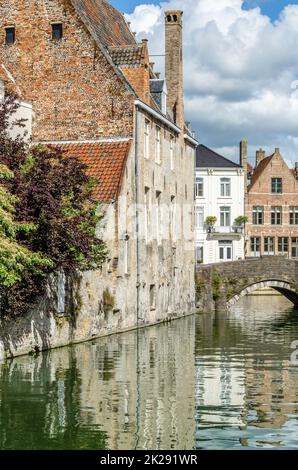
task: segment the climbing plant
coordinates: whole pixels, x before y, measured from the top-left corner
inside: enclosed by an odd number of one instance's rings
[[[64,270],[66,274],[81,270],[95,269],[101,265],[106,256],[105,244],[96,235],[96,228],[101,219],[97,214],[98,201],[94,197],[94,181],[86,175],[85,168],[76,157],[66,158],[60,148],[37,145],[29,145],[21,135],[12,139],[10,131],[12,125],[21,129],[25,122],[12,120],[18,108],[16,100],[8,95],[0,106],[0,164],[5,166],[11,177],[3,180],[3,190],[14,197],[14,216],[16,224],[22,225],[25,220],[27,228],[15,232],[15,240],[24,250],[28,250],[37,261],[48,260],[37,270],[24,269],[11,285],[4,282],[0,282],[1,305],[0,314],[21,314],[44,292],[47,275],[59,268]]]

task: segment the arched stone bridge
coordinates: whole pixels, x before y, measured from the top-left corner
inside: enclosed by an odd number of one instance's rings
[[[298,261],[289,260],[284,257],[274,256],[265,256],[260,258],[251,258],[239,261],[207,265],[202,265],[197,271],[196,279],[197,287],[197,301],[198,309],[202,311],[211,311],[215,309],[225,309],[230,307],[236,303],[240,298],[252,292],[257,289],[265,287],[270,287],[282,294],[292,302],[294,306],[298,308]]]

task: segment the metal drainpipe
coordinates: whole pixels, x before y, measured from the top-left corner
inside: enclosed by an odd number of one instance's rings
[[[140,125],[139,112],[139,108],[140,107],[136,106],[135,129],[135,187],[136,194],[135,192],[136,198],[135,202],[136,204],[135,214],[136,220],[136,247],[137,281],[137,303],[136,307],[137,311],[137,327],[139,327],[139,322],[140,318],[139,314],[140,308],[139,309],[140,297],[140,287],[141,289],[140,280],[140,250],[139,227],[139,135]]]
[[[139,227],[139,134],[140,129],[139,106],[134,107],[136,111],[135,118],[135,187],[136,195],[135,199],[136,207],[135,211],[136,223],[136,265],[137,271],[137,303],[136,307],[137,311],[137,320],[136,343],[136,421],[135,444],[135,449],[138,449],[140,434],[140,404],[141,400],[140,385],[140,375],[141,371],[140,366],[140,336],[139,323],[140,317],[139,315],[140,309],[139,305],[140,301],[140,250]]]

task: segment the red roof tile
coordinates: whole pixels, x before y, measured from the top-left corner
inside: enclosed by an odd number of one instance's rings
[[[67,158],[77,156],[82,163],[86,166],[86,173],[99,181],[99,183],[94,192],[96,197],[103,202],[109,202],[118,198],[120,192],[122,179],[127,158],[131,143],[130,141],[116,141],[112,142],[96,142],[86,143],[84,142],[55,144],[55,147],[61,148]]]
[[[118,47],[110,47],[109,52],[114,63],[118,66],[140,66],[144,58],[143,44],[137,44],[133,45]]]
[[[274,155],[273,155],[266,157],[260,161],[253,173],[251,180],[251,183],[249,189],[252,187],[261,175],[265,169],[271,161]]]
[[[77,12],[86,25],[91,27],[94,32],[101,43],[107,48],[110,46],[124,46],[136,44],[135,39],[128,26],[122,13],[109,4],[106,0],[72,0],[72,3]]]

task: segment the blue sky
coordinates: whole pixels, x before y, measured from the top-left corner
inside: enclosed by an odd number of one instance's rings
[[[174,0],[173,4],[184,11],[184,84],[186,117],[201,142],[229,158],[238,159],[238,142],[244,138],[248,139],[251,162],[255,159],[255,150],[261,147],[270,155],[275,147],[280,147],[282,154],[291,165],[298,160],[298,62],[297,55],[298,33],[298,0],[246,0],[241,5],[241,0]],[[151,54],[163,53],[164,24],[161,20],[162,12],[155,6],[161,2],[155,0],[108,0],[120,10],[129,14],[132,31],[137,32],[137,40],[148,37]],[[163,72],[163,59],[154,59],[156,71]],[[136,11],[136,5],[143,5]]]
[[[277,19],[284,6],[289,4],[298,4],[298,1],[294,0],[245,0],[245,8],[249,8],[257,6],[260,6],[262,10],[262,13],[268,15],[273,20]],[[158,4],[159,2],[155,0],[109,0],[111,4],[112,4],[120,10],[124,12],[131,13],[137,5],[146,3],[151,4]]]

